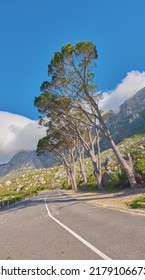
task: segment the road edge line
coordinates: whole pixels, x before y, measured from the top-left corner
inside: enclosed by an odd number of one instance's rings
[[[85,245],[94,252],[98,255],[105,260],[113,260],[110,258],[94,246],[87,241],[72,230],[61,222],[51,215],[51,213],[49,209],[46,201],[47,200],[45,197],[45,206],[49,217],[57,223],[67,231],[70,233]]]

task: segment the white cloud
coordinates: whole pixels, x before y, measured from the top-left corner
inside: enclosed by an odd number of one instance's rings
[[[134,95],[136,92],[144,87],[145,87],[145,72],[133,71],[129,72],[128,72],[126,77],[120,82],[114,90],[102,93],[104,97],[102,101],[100,103],[101,108],[105,111],[112,109],[116,111],[118,110],[120,105],[127,99]]]
[[[27,118],[20,115],[14,114],[8,112],[4,112],[0,111],[0,163],[2,163],[6,162],[16,153],[21,150],[36,150],[38,140],[44,136],[45,134],[45,129],[43,128],[38,128],[38,122]]]

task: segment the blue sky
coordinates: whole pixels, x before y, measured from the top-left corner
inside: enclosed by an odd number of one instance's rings
[[[32,119],[37,119],[38,114],[37,109],[33,107],[33,103],[34,97],[38,95],[40,86],[43,81],[47,79],[47,66],[54,52],[60,49],[62,45],[69,42],[74,43],[78,41],[92,40],[96,44],[99,56],[96,72],[96,81],[99,90],[104,91],[109,90],[113,90],[121,80],[125,77],[127,73],[133,70],[145,71],[145,18],[144,14],[145,8],[145,0],[40,0],[0,0],[0,87],[0,111],[7,111],[12,113],[19,114]]]

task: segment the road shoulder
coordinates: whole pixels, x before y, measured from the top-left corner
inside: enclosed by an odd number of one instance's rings
[[[134,213],[142,215],[145,215],[145,211],[140,209],[131,209],[127,204],[127,202],[129,202],[139,197],[140,197],[144,196],[144,192],[145,190],[143,189],[134,190],[126,189],[126,190],[118,192],[110,193],[103,192],[99,193],[91,192],[85,192],[70,190],[66,190],[62,192],[66,192],[65,193],[72,196],[79,200],[83,201],[87,203],[93,204],[95,206],[106,207],[110,209],[115,209],[120,211]]]

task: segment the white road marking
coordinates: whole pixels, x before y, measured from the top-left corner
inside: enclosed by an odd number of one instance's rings
[[[88,247],[94,252],[98,255],[103,259],[107,260],[111,260],[111,258],[110,258],[98,249],[88,242],[83,238],[77,234],[69,228],[66,226],[61,222],[51,215],[50,211],[46,202],[46,197],[45,199],[45,204],[48,215],[48,216],[61,226],[75,237],[85,245]]]

